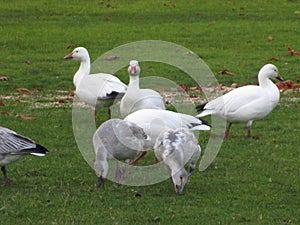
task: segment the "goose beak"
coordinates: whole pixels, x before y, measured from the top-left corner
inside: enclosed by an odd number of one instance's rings
[[[131,66],[130,70],[130,74],[133,75],[136,73],[136,67],[135,66]]]
[[[275,78],[281,81],[285,81],[284,80],[278,73],[278,76]]]
[[[65,56],[64,59],[72,59],[73,57],[73,52],[71,52],[71,53]]]

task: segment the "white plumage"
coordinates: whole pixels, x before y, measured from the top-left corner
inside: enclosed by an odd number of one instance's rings
[[[110,106],[116,98],[120,100],[126,91],[127,86],[116,77],[110,74],[104,73],[90,74],[90,59],[88,51],[83,47],[76,48],[69,54],[64,57],[66,59],[71,59],[75,60],[80,61],[80,66],[78,70],[74,75],[73,82],[76,88],[75,92],[78,97],[82,101],[92,106],[101,105]]]
[[[48,151],[46,148],[36,143],[30,139],[24,136],[20,135],[13,131],[7,128],[1,127],[0,128],[0,164],[2,172],[4,176],[5,184],[9,183],[5,166],[8,164],[17,160],[22,156],[30,154],[32,155],[41,156],[45,156]]]
[[[144,141],[148,138],[142,128],[131,122],[118,119],[110,119],[102,124],[95,132],[93,138],[93,143],[96,155],[96,159],[94,163],[94,169],[96,173],[99,178],[99,184],[100,186],[104,185],[104,179],[107,175],[108,171],[108,160],[114,159],[123,161],[132,159],[136,157],[138,153],[143,149]]]
[[[130,79],[127,90],[124,96],[121,100],[120,105],[120,112],[123,118],[132,113],[141,109],[165,109],[165,107],[162,96],[157,92],[151,89],[140,89],[139,84],[140,68],[137,60],[131,60],[128,68],[128,72],[130,76]]]
[[[225,137],[228,137],[230,128],[233,123],[237,123],[246,122],[248,132],[248,136],[251,136],[251,126],[254,120],[259,120],[263,118],[271,112],[275,108],[279,101],[280,93],[277,87],[270,79],[271,78],[282,80],[284,79],[279,75],[278,70],[273,64],[267,64],[262,67],[258,74],[259,85],[249,85],[238,88],[231,91],[222,96],[215,99],[203,105],[197,107],[198,111],[204,110],[196,117],[203,117],[209,115],[217,115],[227,120],[228,123],[227,128],[225,133]]]
[[[148,148],[153,148],[156,139],[160,134],[162,132],[171,129],[183,128],[187,128],[191,130],[210,130],[210,126],[205,122],[193,116],[185,114],[175,112],[167,110],[151,109],[143,109],[130,114],[123,120],[132,122],[143,128],[148,137],[149,135],[151,140],[145,142],[145,148],[150,149]]]
[[[196,164],[199,158],[201,153],[201,149],[194,134],[188,129],[184,128],[179,128],[174,130],[169,130],[161,133],[156,140],[154,148],[154,152],[156,157],[158,161],[163,161],[166,166],[170,172],[176,193],[180,195],[183,191],[184,187],[188,180],[189,175],[188,174],[184,167],[187,163],[190,168],[190,176],[195,169]]]

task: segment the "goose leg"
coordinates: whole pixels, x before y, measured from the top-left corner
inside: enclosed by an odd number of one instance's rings
[[[228,122],[224,136],[224,138],[228,138],[229,134],[229,131],[231,127],[232,123]]]
[[[8,179],[6,170],[5,166],[2,166],[1,169],[2,173],[3,173],[5,185],[8,185],[9,183],[9,179]]]
[[[101,175],[98,179],[98,186],[100,187],[104,187],[105,180],[104,179]]]
[[[128,164],[131,165],[135,165],[141,158],[145,156],[147,152],[146,151],[142,151],[140,155]]]
[[[251,126],[253,122],[251,119],[250,121],[248,121],[246,126],[247,128],[248,137],[251,137]]]
[[[96,123],[96,108],[93,109],[94,123]]]
[[[111,111],[109,107],[108,110],[108,119],[111,119]]]

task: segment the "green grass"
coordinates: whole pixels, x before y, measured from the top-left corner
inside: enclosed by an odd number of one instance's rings
[[[14,95],[13,99],[3,99],[5,106],[0,106],[0,111],[9,113],[0,115],[1,126],[8,127],[45,145],[51,152],[45,158],[27,157],[6,167],[12,183],[7,187],[0,184],[0,224],[180,224],[300,224],[300,199],[299,134],[299,93],[282,94],[279,106],[263,120],[253,123],[253,135],[261,136],[259,140],[247,139],[245,125],[233,125],[230,138],[224,141],[218,156],[208,169],[193,176],[188,183],[182,196],[176,196],[170,180],[146,187],[121,186],[108,181],[105,189],[99,189],[96,185],[97,180],[94,172],[83,159],[77,147],[72,130],[72,109],[68,104],[42,109],[36,107],[36,103],[48,102],[49,95],[54,96],[53,103],[68,95],[67,90],[73,88],[72,77],[78,67],[77,62],[63,61],[63,56],[70,52],[69,45],[84,46],[89,50],[92,61],[107,51],[133,41],[154,39],[168,41],[184,46],[199,55],[209,66],[220,82],[226,85],[256,82],[257,71],[273,56],[281,60],[274,62],[284,78],[296,81],[300,70],[300,57],[289,55],[288,46],[300,51],[299,40],[300,5],[298,1],[216,1],[129,1],[104,0],[74,1],[9,1],[3,0],[0,5],[0,76],[8,76],[9,80],[0,82],[0,96]],[[157,63],[145,62],[142,66],[144,76],[156,74],[190,86],[196,85],[193,81],[185,77],[177,68]],[[43,89],[30,97],[18,100],[21,93],[15,93],[21,86],[30,90]],[[125,68],[116,73],[123,82],[129,81]],[[217,73],[225,69],[237,74],[233,76],[222,76]],[[106,119],[104,108],[98,113],[99,123]],[[22,120],[19,115],[33,116],[37,120]],[[204,134],[200,144],[205,144],[208,134]],[[273,36],[273,41],[268,41],[268,36]],[[57,90],[66,90],[59,95]],[[31,61],[30,66],[24,61]],[[152,162],[149,156],[145,159]]]

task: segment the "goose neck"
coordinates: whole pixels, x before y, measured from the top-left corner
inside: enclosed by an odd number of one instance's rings
[[[89,75],[90,73],[90,63],[89,58],[88,60],[84,60],[80,62],[80,66],[74,77],[73,81],[75,86],[79,86],[78,85],[81,80],[85,75]]]
[[[129,86],[133,88],[139,88],[139,77],[137,76],[130,76],[130,79]]]

